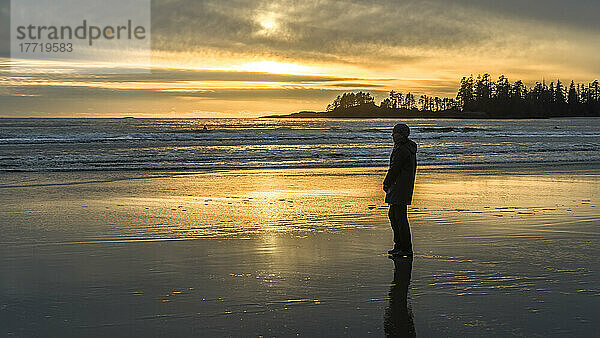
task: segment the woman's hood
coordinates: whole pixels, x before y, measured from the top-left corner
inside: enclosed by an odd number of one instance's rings
[[[410,151],[414,154],[416,154],[417,150],[417,145],[414,141],[410,140],[407,140],[406,145],[406,146],[409,150]]]
[[[406,139],[398,143],[396,143],[395,147],[397,147],[406,146],[406,147],[411,153],[416,154],[417,150],[417,144],[413,141],[409,139]]]

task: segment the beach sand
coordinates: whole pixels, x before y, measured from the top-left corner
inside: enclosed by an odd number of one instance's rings
[[[121,172],[3,173],[0,186],[0,277],[0,334],[22,336],[277,336],[364,335],[473,336],[491,335],[504,336],[593,336],[600,327],[596,320],[600,314],[600,206],[600,164],[475,167],[419,167],[413,205],[409,209],[415,255],[413,261],[391,261],[385,252],[393,246],[381,184],[386,168],[246,170],[205,173]]]

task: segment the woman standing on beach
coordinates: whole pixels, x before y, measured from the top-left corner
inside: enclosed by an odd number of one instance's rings
[[[410,129],[406,124],[398,124],[394,126],[392,135],[394,142],[394,147],[390,159],[390,167],[384,180],[383,184],[383,188],[386,193],[385,202],[390,205],[389,213],[389,217],[394,236],[394,248],[387,253],[397,256],[413,256],[410,228],[407,216],[407,205],[411,204],[414,187],[414,183],[417,163],[416,157],[417,147],[416,143],[409,139]]]

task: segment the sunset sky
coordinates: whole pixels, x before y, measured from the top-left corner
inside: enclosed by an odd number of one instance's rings
[[[10,0],[0,0],[0,116],[89,117],[120,116],[159,117],[248,117],[305,110],[322,110],[340,92],[361,90],[373,93],[378,103],[390,89],[454,98],[460,76],[488,72],[494,77],[505,73],[512,81],[522,79],[528,84],[541,79],[589,82],[600,76],[600,2],[593,0],[560,1],[556,0],[402,1],[383,0],[363,1],[294,1],[156,0],[152,7],[152,72],[148,74],[78,74],[16,73],[9,70],[9,36]]]

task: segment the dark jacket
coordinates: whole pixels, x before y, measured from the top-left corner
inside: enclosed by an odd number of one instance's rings
[[[386,193],[385,202],[391,204],[403,204],[410,205],[412,200],[417,162],[416,156],[417,144],[411,140],[407,139],[405,141],[395,144],[394,148],[391,154],[390,161],[390,167],[385,178],[383,183]]]

